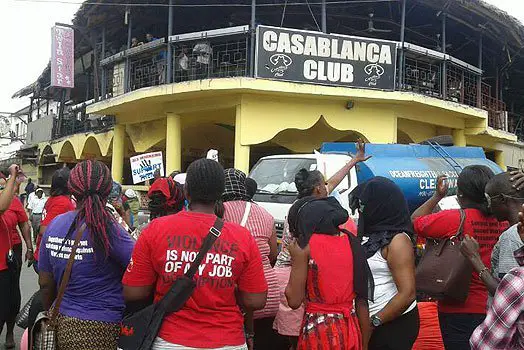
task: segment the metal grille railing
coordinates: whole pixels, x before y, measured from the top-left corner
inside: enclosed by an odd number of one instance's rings
[[[162,41],[150,47],[145,46],[140,50],[133,49],[122,51],[107,59],[102,65],[104,87],[102,91],[102,99],[120,95],[133,90],[172,82],[176,83],[204,79],[250,76],[250,54],[251,46],[249,33],[245,32],[239,34],[212,36],[180,36],[175,38],[173,42],[166,44]],[[408,50],[404,51],[402,77],[397,76],[398,82],[397,89],[464,104],[486,110],[489,115],[489,125],[494,128],[505,130],[509,128],[505,104],[492,95],[490,86],[484,83],[479,87],[481,75],[475,68],[450,59],[439,53],[428,54]],[[169,44],[173,51],[172,62],[167,61]],[[170,67],[172,75],[167,77]]]
[[[441,66],[430,62],[409,57],[405,57],[404,74],[404,81],[403,90],[410,91],[440,98],[441,94]]]
[[[136,90],[141,88],[165,84],[166,82],[167,66],[166,68],[167,51],[166,47],[153,52],[149,52],[146,54],[131,58],[129,62],[129,73],[130,78],[129,82],[129,90]]]
[[[60,119],[55,119],[53,125],[53,139],[55,139],[84,132],[94,132],[106,130],[114,126],[116,120],[111,116],[106,116],[99,118],[89,118],[85,112],[85,108],[79,111],[67,113]]]
[[[237,40],[217,41],[202,41],[186,42],[174,45],[174,58],[173,81],[176,82],[214,78],[221,78],[243,76],[248,76],[248,54],[249,45],[246,39],[241,38]]]
[[[447,92],[446,96],[448,100],[477,107],[478,103],[478,78],[479,76],[467,70],[450,63],[448,63],[446,67],[446,82]]]
[[[508,131],[508,118],[506,106],[504,102],[492,96],[491,86],[485,83],[482,83],[481,94],[481,108],[488,111],[488,125],[493,128],[501,130]]]

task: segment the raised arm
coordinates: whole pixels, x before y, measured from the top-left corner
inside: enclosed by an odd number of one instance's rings
[[[357,142],[357,152],[349,162],[332,176],[331,178],[327,180],[328,194],[332,193],[337,186],[342,182],[345,177],[354,166],[360,162],[363,162],[372,157],[370,156],[365,156],[365,144],[360,138]]]
[[[10,176],[3,191],[0,194],[0,215],[9,209],[10,206],[16,191],[17,185],[16,179],[19,174],[20,170],[18,165],[13,164],[9,168],[9,172]]]
[[[437,205],[447,194],[449,186],[447,182],[447,177],[442,175],[437,178],[437,186],[435,191],[432,197],[423,204],[417,209],[415,210],[411,216],[412,222],[419,217],[428,215],[432,214],[433,210]]]

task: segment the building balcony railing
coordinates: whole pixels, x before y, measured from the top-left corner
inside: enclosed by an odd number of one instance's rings
[[[255,38],[248,25],[202,32],[174,35],[167,39],[161,39],[123,51],[101,61],[102,77],[101,99],[105,99],[139,89],[168,83],[190,81],[204,79],[234,77],[253,77],[255,69]],[[508,116],[504,102],[493,96],[491,86],[482,81],[482,70],[447,54],[408,43],[396,43],[398,57],[395,90],[411,92],[483,109],[488,112],[489,126],[509,132]]]
[[[114,117],[109,116],[105,116],[98,118],[88,117],[87,119],[85,116],[80,118],[73,114],[67,114],[61,119],[55,119],[53,125],[53,139],[57,139],[63,137],[80,133],[99,132],[110,130],[114,126],[115,122]]]
[[[162,39],[126,50],[101,61],[103,82],[102,89],[102,98],[115,96],[142,88],[170,83],[213,78],[219,78],[243,76],[249,76],[249,26],[242,26],[228,29],[181,35],[171,37],[168,44]],[[167,60],[169,48],[172,50],[172,58],[170,67]]]
[[[109,130],[114,126],[115,122],[114,117],[110,116],[101,116],[87,115],[85,112],[87,106],[84,105],[77,109],[68,111],[60,118],[54,114],[46,115],[39,119],[34,120],[28,123],[26,142],[30,146],[41,142],[45,142],[80,133],[97,132],[101,132]]]

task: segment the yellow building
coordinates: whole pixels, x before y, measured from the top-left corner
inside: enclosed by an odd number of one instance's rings
[[[309,11],[300,8],[286,27],[316,29],[312,31],[259,26],[259,24],[278,25],[269,11],[249,12],[251,8],[229,9],[223,18],[213,6],[201,10],[201,25],[189,24],[186,17],[192,10],[185,7],[172,9],[176,14],[165,19],[168,34],[164,38],[108,54],[109,37],[128,29],[121,21],[120,14],[97,5],[83,5],[75,20],[101,31],[99,61],[89,63],[101,72],[88,101],[78,100],[72,114],[60,116],[58,123],[86,123],[110,118],[114,126],[86,128],[81,132],[55,133],[51,139],[38,142],[40,177],[44,181],[58,164],[75,163],[82,159],[97,158],[110,164],[115,180],[131,185],[129,156],[158,150],[164,152],[166,172],[183,171],[192,160],[205,156],[208,149],[218,149],[222,163],[246,171],[262,156],[283,153],[311,153],[324,142],[365,140],[374,143],[418,143],[437,136],[451,135],[454,145],[483,147],[487,156],[503,167],[519,168],[524,158],[524,144],[518,141],[522,131],[519,113],[524,106],[519,89],[519,66],[524,65],[514,54],[524,43],[524,30],[521,24],[484,3],[472,8],[461,2],[454,2],[438,12],[441,1],[407,1],[399,2],[393,6],[380,2],[366,6],[351,3],[321,7],[322,28],[310,28],[302,22],[312,23]],[[126,15],[135,22],[134,28],[146,27],[149,8]],[[251,16],[251,25],[233,25],[243,13]],[[359,31],[343,26],[345,19],[369,29]],[[487,29],[477,27],[470,19],[490,21]],[[440,33],[430,46],[427,32]],[[128,38],[143,32],[147,29],[137,29]],[[388,44],[391,52],[382,52]],[[210,16],[217,21],[204,21]],[[258,38],[253,28],[258,27]]]

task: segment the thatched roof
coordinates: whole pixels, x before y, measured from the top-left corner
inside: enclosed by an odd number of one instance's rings
[[[515,69],[517,73],[524,75],[524,59],[519,59],[520,54],[524,54],[524,25],[507,13],[481,0],[407,0],[408,10],[406,40],[430,48],[437,48],[440,19],[435,15],[442,10],[449,14],[448,27],[448,41],[452,44],[454,51],[448,53],[471,64],[476,64],[478,32],[483,31],[485,59],[490,65],[501,70]],[[73,20],[73,24],[84,29],[82,35],[75,35],[75,56],[79,57],[93,50],[89,39],[94,38],[100,43],[101,32],[105,29],[106,47],[110,54],[118,52],[127,41],[127,26],[124,22],[126,6],[108,6],[103,4],[113,3],[140,4],[148,3],[149,6],[130,6],[133,36],[141,38],[149,31],[158,37],[165,36],[167,26],[168,0],[97,0],[97,5],[90,1],[81,5]],[[400,2],[379,2],[375,4],[349,1],[342,3],[337,1],[332,4],[328,2],[328,22],[330,31],[343,34],[357,34],[358,30],[367,27],[368,15],[371,11],[375,13],[376,26],[391,29],[391,33],[379,37],[386,39],[399,40],[400,22]],[[249,23],[251,0],[175,0],[176,5],[211,4],[246,5],[241,7],[231,6],[223,7],[176,7],[174,13],[174,33],[180,33]],[[263,24],[280,25],[285,0],[257,0],[257,22]],[[304,6],[287,6],[284,26],[299,28],[312,27],[316,26],[305,0],[288,1],[288,3],[304,2]],[[28,95],[44,84],[49,72],[48,66],[36,82],[17,92],[14,97]],[[318,1],[313,1],[312,9],[317,15],[317,23],[320,19]],[[165,6],[150,6],[158,3]],[[367,33],[363,33],[359,35],[374,35]],[[281,6],[263,6],[269,4]]]
[[[27,96],[39,91],[43,86],[42,83],[45,81],[49,81],[50,77],[50,72],[51,68],[50,65],[50,61],[43,71],[37,79],[36,81],[31,84],[19,90],[13,94],[12,98],[19,98]]]

